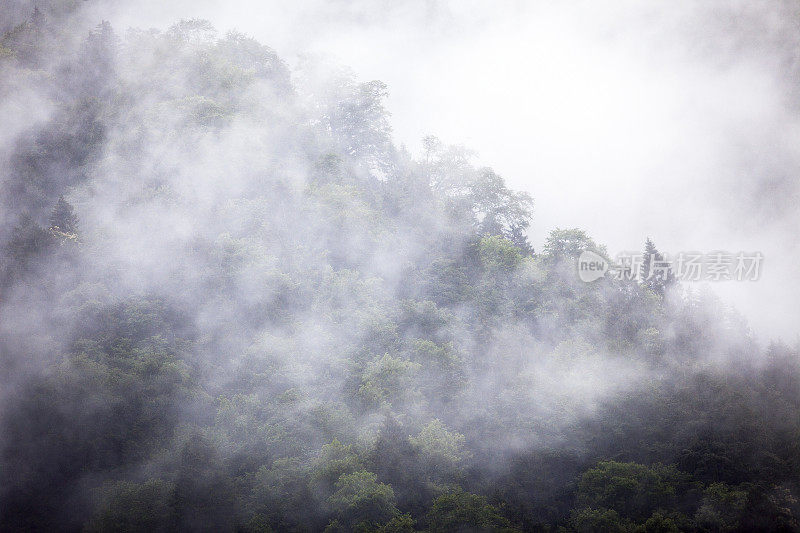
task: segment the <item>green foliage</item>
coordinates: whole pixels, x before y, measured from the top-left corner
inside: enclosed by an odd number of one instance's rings
[[[652,240],[648,238],[645,244],[643,260],[640,270],[640,277],[644,286],[660,296],[663,297],[668,289],[673,286],[675,282],[675,278],[671,269],[665,261],[664,257],[657,249]]]
[[[428,300],[421,301],[407,301],[403,302],[399,324],[406,334],[414,337],[435,340],[448,338],[447,333],[447,329],[453,317],[450,312],[437,306],[435,302]]]
[[[421,388],[427,397],[440,399],[446,401],[454,399],[465,382],[464,365],[458,354],[451,343],[440,345],[432,341],[420,339],[416,339],[412,342],[411,351],[411,357],[414,362],[419,364],[427,371],[422,378]]]
[[[332,442],[323,446],[312,468],[311,475],[311,483],[321,485],[322,490],[330,490],[341,476],[346,474],[350,474],[356,471],[364,470],[360,459],[357,454],[353,452],[351,445],[345,445],[334,439]]]
[[[358,84],[345,93],[345,97],[332,109],[328,119],[336,140],[345,154],[363,158],[370,164],[379,167],[384,166],[384,157],[391,148],[390,134],[391,128],[388,119],[388,113],[382,101],[388,96],[388,88],[382,81],[374,80],[369,82]]]
[[[173,504],[174,485],[159,479],[152,479],[143,483],[120,482],[103,489],[102,503],[86,530],[93,532],[128,532],[132,533],[141,531],[166,532],[174,530],[176,523],[176,516]]]
[[[406,513],[394,517],[385,524],[382,525],[376,529],[376,533],[412,533],[415,531],[414,527],[415,521],[410,515]]]
[[[335,513],[339,524],[347,528],[352,528],[365,522],[369,524],[380,524],[388,521],[400,512],[395,505],[395,496],[391,487],[382,483],[377,482],[377,476],[373,473],[365,471],[360,471],[349,474],[343,474],[335,484],[335,491],[331,496],[328,501]],[[328,528],[336,531],[335,527]]]
[[[464,450],[465,439],[463,435],[449,431],[440,420],[434,419],[423,428],[417,436],[409,437],[410,443],[417,448],[424,458],[434,464],[439,464],[451,467],[457,465],[470,455]]]
[[[522,255],[512,242],[500,236],[492,236],[482,238],[479,244],[479,253],[482,265],[487,272],[494,274],[498,274],[502,273],[507,275],[518,267],[522,260]]]
[[[460,531],[514,531],[509,521],[501,515],[497,508],[488,504],[484,497],[460,491],[446,494],[437,498],[426,516],[427,530],[432,533]]]
[[[507,188],[503,179],[490,169],[483,169],[470,185],[470,199],[476,216],[480,222],[479,233],[496,236],[513,237],[520,240],[519,244],[525,249],[527,242],[521,234],[528,227],[533,203],[529,195],[525,193],[512,191]]]
[[[297,458],[282,458],[274,461],[271,467],[262,466],[255,475],[252,490],[249,497],[249,508],[254,511],[253,517],[259,517],[259,522],[265,520],[276,529],[291,529],[304,526],[308,527],[309,523],[314,517],[313,510],[308,509],[309,504],[315,501],[308,483],[308,471]],[[295,511],[299,509],[307,509],[299,516]]]
[[[577,533],[593,533],[597,532],[620,533],[632,533],[636,530],[634,526],[630,521],[623,518],[614,510],[602,508],[597,509],[585,508],[577,511],[573,511],[570,521],[573,530]]]
[[[188,434],[179,451],[175,473],[175,490],[173,499],[179,521],[179,529],[190,530],[210,529],[221,531],[233,529],[234,517],[232,510],[236,502],[235,483],[229,475],[214,443],[208,438],[198,432]]]
[[[658,508],[670,508],[675,506],[690,487],[689,476],[678,471],[672,466],[656,465],[650,466],[634,463],[623,463],[612,461],[601,461],[595,467],[588,470],[582,475],[578,487],[578,502],[586,507],[595,508],[607,508],[618,512],[621,516],[635,520],[640,520],[645,518]]]
[[[263,514],[256,514],[244,525],[243,530],[246,533],[273,533],[274,531],[270,524],[268,519]]]
[[[475,168],[471,152],[427,137],[419,161],[391,142],[384,84],[305,65],[292,73],[272,50],[237,32],[221,38],[206,21],[182,21],[165,32],[132,30],[121,39],[106,22],[84,35],[69,35],[78,0],[53,1],[4,36],[0,48],[6,93],[25,91],[48,112],[9,142],[1,198],[7,227],[0,257],[0,359],[6,381],[0,413],[0,530],[381,531],[558,531],[798,531],[800,462],[800,367],[797,348],[774,344],[762,354],[742,321],[707,294],[663,299],[669,280],[579,282],[573,260],[584,250],[605,251],[582,229],[555,229],[537,255],[527,240],[533,202],[489,168]],[[81,199],[82,221],[65,198]]]
[[[416,397],[416,392],[413,388],[414,377],[421,367],[419,363],[405,360],[385,354],[381,357],[369,362],[363,372],[357,394],[362,401],[371,406],[379,406],[385,403],[396,403],[411,400]]]
[[[576,258],[584,251],[588,250],[595,251],[602,254],[601,250],[585,231],[575,228],[571,229],[557,229],[552,231],[546,239],[543,251],[545,257],[548,262],[553,263],[568,258]]]
[[[655,511],[652,516],[645,521],[643,530],[647,533],[677,533],[686,529],[688,522],[684,516],[677,514],[671,516],[664,512],[660,511]]]
[[[748,495],[746,490],[737,490],[722,483],[712,483],[705,489],[703,501],[694,518],[699,528],[708,531],[733,531],[738,527],[741,515],[745,511]]]
[[[231,119],[231,113],[222,105],[209,98],[201,96],[194,96],[181,99],[174,104],[183,119],[188,123],[205,127],[214,128],[219,128],[225,125]]]
[[[467,297],[469,290],[469,280],[466,266],[457,262],[445,259],[441,259],[433,262],[428,268],[423,277],[428,282],[427,292],[429,296],[437,305],[452,306],[462,301]]]

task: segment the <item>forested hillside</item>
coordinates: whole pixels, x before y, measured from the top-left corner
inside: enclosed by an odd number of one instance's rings
[[[576,275],[575,258],[584,250],[607,253],[582,229],[556,229],[541,249],[532,249],[525,231],[538,221],[532,198],[510,189],[491,168],[477,168],[469,152],[428,137],[418,158],[394,143],[384,100],[389,87],[309,58],[292,70],[269,48],[240,33],[218,35],[207,21],[181,21],[165,31],[113,28],[108,22],[79,33],[71,14],[79,2],[42,2],[43,7],[14,21],[0,41],[0,111],[6,120],[0,139],[0,369],[0,531],[647,531],[799,531],[800,521],[800,368],[797,350],[779,343],[760,348],[742,319],[708,292],[607,278],[584,284]]]

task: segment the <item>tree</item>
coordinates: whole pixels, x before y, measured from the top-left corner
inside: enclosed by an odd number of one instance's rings
[[[449,431],[445,425],[438,419],[434,419],[423,428],[417,436],[409,437],[409,441],[419,452],[420,458],[426,466],[425,470],[434,477],[438,474],[446,474],[458,467],[470,454],[464,449],[465,437],[458,433]]]
[[[676,504],[680,495],[691,489],[687,475],[680,472],[671,466],[657,465],[650,466],[634,463],[624,463],[612,461],[601,461],[595,467],[588,470],[582,475],[578,487],[578,503],[584,506],[595,509],[600,508],[612,509],[624,517],[636,520],[643,520],[659,508],[670,508]]]
[[[14,55],[25,67],[37,67],[45,54],[45,50],[48,44],[52,44],[48,34],[48,26],[46,18],[37,5],[28,20],[16,26],[2,36],[0,43],[4,47],[14,51]]]
[[[529,221],[525,221],[513,224],[507,234],[509,239],[520,251],[524,256],[531,256],[534,254],[534,250],[528,239],[526,232],[529,225]]]
[[[385,523],[400,513],[395,505],[395,496],[391,486],[378,482],[376,474],[366,471],[359,471],[351,474],[343,474],[335,484],[335,491],[329,499],[329,503],[335,512],[337,523],[348,531],[352,531],[355,526],[364,523],[377,525]]]
[[[225,469],[216,449],[205,437],[199,434],[189,435],[180,452],[173,500],[179,524],[177,529],[189,531],[207,530],[228,531],[232,529],[235,498],[236,498],[234,480]]]
[[[175,489],[174,484],[157,479],[152,479],[144,483],[138,484],[127,482],[120,482],[106,489],[101,506],[95,516],[89,523],[87,530],[91,532],[103,533],[108,532],[133,532],[146,531],[154,533],[172,531],[176,526],[176,517],[172,502],[173,494]]]
[[[545,263],[549,265],[553,265],[567,261],[577,260],[581,253],[588,250],[596,252],[603,256],[607,255],[605,248],[597,245],[589,235],[584,231],[577,228],[565,229],[557,228],[550,233],[547,238],[543,250]]]
[[[262,515],[276,530],[319,530],[325,523],[321,517],[322,511],[309,484],[309,471],[295,458],[282,458],[274,461],[270,467],[262,466],[254,476],[254,484],[250,497],[250,507],[256,511],[256,515]]]
[[[209,21],[200,19],[190,19],[188,20],[183,20],[171,26],[167,32],[168,36],[177,43],[183,44],[192,47],[202,47],[209,46],[217,39],[217,33],[215,29]]]
[[[367,405],[376,407],[389,404],[396,405],[418,398],[419,392],[415,385],[415,379],[422,366],[418,363],[391,356],[387,353],[368,363],[361,376],[361,383],[357,392],[358,397]]]
[[[46,20],[44,15],[36,5],[32,14],[30,21],[33,26],[38,27],[42,27],[45,23]]]
[[[507,188],[504,179],[489,168],[481,170],[476,177],[469,185],[469,197],[474,214],[478,222],[478,232],[483,235],[505,237],[515,243],[526,255],[530,249],[530,246],[525,235],[525,230],[529,227],[533,205],[533,201],[527,193],[515,192]]]
[[[430,496],[430,487],[424,482],[426,474],[420,460],[419,452],[408,440],[409,433],[405,427],[399,423],[397,419],[390,414],[386,416],[375,443],[369,459],[370,469],[376,473],[382,481],[391,484],[395,492],[400,508],[416,513],[422,509]]]
[[[71,204],[66,201],[63,196],[60,196],[52,211],[49,219],[50,229],[65,234],[73,234],[77,233],[78,225],[79,220]]]
[[[746,490],[737,490],[723,483],[713,483],[706,488],[703,501],[694,518],[697,525],[709,531],[730,531],[735,530],[748,502],[748,494]]]
[[[499,509],[487,503],[484,497],[462,491],[456,491],[441,496],[436,499],[426,517],[427,531],[434,533],[444,533],[458,531],[514,531],[508,519],[501,515]]]
[[[120,42],[111,25],[108,21],[102,21],[87,37],[84,41],[79,52],[79,58],[73,70],[75,88],[81,94],[90,95],[96,97],[102,96],[111,90],[116,73],[116,63]]]
[[[329,114],[328,121],[331,132],[340,148],[348,155],[364,161],[368,166],[385,172],[389,170],[389,155],[391,151],[391,127],[389,121],[389,114],[383,103],[388,94],[387,86],[382,81],[374,80],[346,88],[347,95],[335,105]]]
[[[478,244],[478,251],[482,266],[489,275],[498,275],[506,277],[517,268],[524,259],[517,247],[515,247],[511,241],[501,236],[491,236],[489,237],[483,237]]]
[[[651,239],[647,237],[646,241],[643,260],[640,272],[640,277],[642,284],[663,298],[665,292],[675,283],[675,278],[670,266],[663,255],[659,252]]]
[[[577,533],[594,533],[598,532],[611,533],[633,533],[635,529],[633,524],[630,520],[620,517],[618,513],[612,509],[598,508],[600,509],[586,508],[577,511],[573,511],[570,522],[573,530]]]
[[[360,461],[358,457],[352,450],[350,445],[345,445],[334,439],[331,443],[324,445],[320,451],[312,467],[310,478],[311,478],[310,484],[321,491],[331,491],[335,483],[342,475],[352,473],[363,469]]]

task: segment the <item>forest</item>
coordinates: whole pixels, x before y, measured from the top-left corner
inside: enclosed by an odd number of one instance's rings
[[[537,220],[534,197],[512,190],[496,171],[476,165],[469,150],[427,136],[420,156],[394,141],[384,84],[312,58],[291,69],[271,48],[239,32],[219,33],[206,20],[180,20],[164,31],[116,28],[106,21],[83,29],[73,17],[81,1],[55,0],[0,13],[0,112],[5,119],[0,148],[0,531],[470,532],[477,531],[627,532],[800,531],[800,362],[797,345],[757,342],[743,317],[708,290],[691,288],[669,279],[578,279],[574,260],[582,251],[609,254],[584,228],[555,228],[540,249],[533,249],[526,232]]]

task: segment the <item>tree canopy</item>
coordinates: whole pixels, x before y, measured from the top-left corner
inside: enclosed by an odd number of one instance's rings
[[[583,250],[608,255],[582,228],[555,229],[537,251],[526,238],[536,213],[531,196],[511,190],[494,170],[477,165],[468,150],[428,137],[419,157],[394,144],[385,102],[388,86],[309,60],[293,70],[267,46],[236,32],[221,36],[206,21],[181,21],[169,29],[121,32],[107,23],[75,34],[74,2],[51,2],[6,28],[0,43],[0,94],[22,105],[19,89],[46,109],[41,120],[11,130],[0,146],[6,164],[0,171],[0,367],[0,530],[95,531],[800,531],[800,366],[797,347],[775,344],[762,351],[738,316],[710,293],[686,291],[669,276],[581,282],[574,262]],[[645,248],[653,262],[662,257],[649,238]]]

